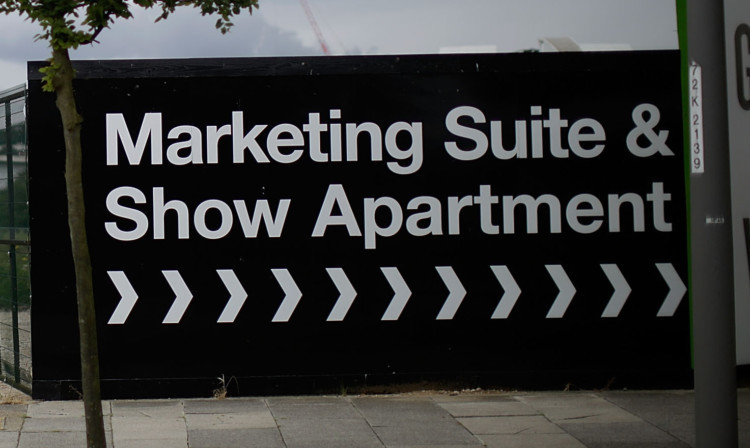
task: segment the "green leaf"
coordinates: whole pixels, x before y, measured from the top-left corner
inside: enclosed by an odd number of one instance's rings
[[[39,69],[39,71],[43,76],[42,81],[42,85],[43,91],[50,92],[54,92],[55,90],[53,82],[55,76],[57,72],[60,68],[60,65],[56,64],[50,59],[48,65]]]

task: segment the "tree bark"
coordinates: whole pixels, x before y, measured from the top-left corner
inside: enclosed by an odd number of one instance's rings
[[[62,119],[66,154],[65,175],[68,210],[68,219],[75,273],[77,298],[82,384],[88,448],[106,448],[101,400],[97,338],[91,262],[85,226],[85,212],[82,181],[81,117],[77,111],[73,88],[74,71],[67,50],[53,49],[52,64],[57,67],[53,80],[53,86],[56,93],[56,104]]]

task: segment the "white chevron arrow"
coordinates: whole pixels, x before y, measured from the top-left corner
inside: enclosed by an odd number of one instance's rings
[[[178,271],[174,270],[166,270],[161,271],[175,294],[175,299],[170,309],[162,322],[164,324],[175,324],[179,323],[183,315],[190,303],[193,297],[191,292],[188,288]]]
[[[281,304],[272,320],[274,322],[287,322],[289,321],[301,298],[302,294],[300,290],[287,269],[271,269],[272,272],[280,286],[284,292],[285,296]]]
[[[436,269],[449,291],[449,294],[440,311],[436,319],[437,320],[452,320],[461,304],[466,294],[466,291],[451,266],[437,266]]]
[[[121,296],[121,298],[117,306],[111,316],[108,322],[109,325],[120,324],[124,324],[133,308],[138,298],[138,296],[123,271],[106,271]]]
[[[657,268],[666,282],[670,289],[668,294],[659,310],[657,314],[658,317],[669,317],[673,316],[681,302],[687,290],[687,288],[671,263],[656,263]]]
[[[618,317],[631,291],[630,287],[616,264],[601,264],[601,267],[614,289],[614,291],[608,303],[601,316],[603,318]]]
[[[389,305],[381,319],[384,321],[394,321],[398,320],[412,293],[399,271],[397,267],[381,267],[381,270],[394,291],[394,295]]]
[[[347,276],[341,268],[326,268],[327,273],[328,273],[338,290],[340,295],[336,303],[328,316],[327,321],[343,321],[353,302],[357,294]]]
[[[490,266],[490,267],[504,291],[503,295],[500,300],[494,312],[491,317],[491,319],[507,319],[521,293],[521,290],[506,265],[498,265],[496,266]]]
[[[225,286],[230,293],[230,297],[225,307],[217,321],[217,323],[230,323],[234,322],[239,312],[246,300],[247,294],[238,279],[235,273],[231,270],[217,270],[217,272]]]
[[[545,265],[546,268],[559,290],[559,292],[554,303],[548,312],[546,318],[562,318],[564,315],[576,292],[575,288],[561,265]]]

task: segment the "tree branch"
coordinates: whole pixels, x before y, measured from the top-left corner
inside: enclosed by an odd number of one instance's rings
[[[103,25],[97,28],[93,34],[89,38],[82,42],[81,41],[81,45],[85,45],[97,42],[96,39],[101,32],[107,27]]]

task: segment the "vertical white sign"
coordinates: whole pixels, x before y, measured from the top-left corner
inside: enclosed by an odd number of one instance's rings
[[[690,65],[689,73],[690,93],[690,143],[691,173],[704,173],[703,114],[703,107],[701,67],[693,61]]]

